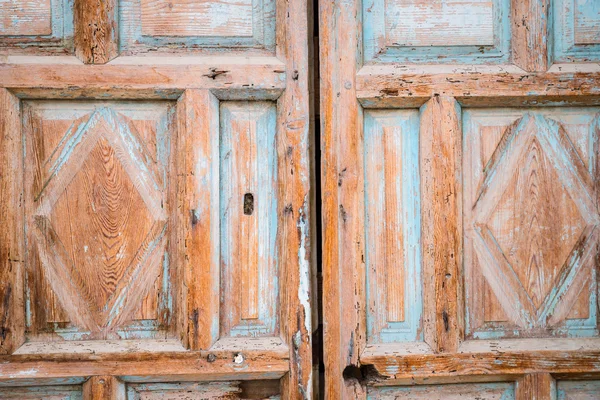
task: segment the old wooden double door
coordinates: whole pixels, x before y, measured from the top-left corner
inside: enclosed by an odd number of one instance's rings
[[[329,0],[318,4],[320,45],[321,197],[317,199],[312,131],[311,82],[312,5],[303,0],[0,0],[0,399],[309,399],[322,394],[331,399],[600,399],[599,276],[600,3],[596,0]],[[313,374],[313,332],[316,328],[315,229],[322,229],[324,380]],[[322,211],[322,224],[316,224],[315,209]]]

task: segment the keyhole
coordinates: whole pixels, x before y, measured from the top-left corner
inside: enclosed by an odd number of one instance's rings
[[[253,194],[251,193],[246,193],[244,196],[244,203],[243,208],[245,216],[246,215],[252,215],[252,214],[254,210],[254,201]]]

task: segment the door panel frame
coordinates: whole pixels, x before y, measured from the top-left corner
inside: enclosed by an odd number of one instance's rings
[[[519,346],[497,350],[483,343],[480,349],[464,348],[464,312],[462,264],[462,107],[509,107],[551,105],[600,105],[600,66],[596,64],[552,64],[545,22],[550,11],[550,0],[511,1],[512,21],[527,21],[528,30],[518,23],[512,26],[512,65],[410,65],[363,62],[363,0],[335,0],[320,2],[321,125],[323,216],[323,281],[325,395],[327,399],[366,399],[368,385],[386,386],[413,384],[497,381],[515,381],[517,399],[532,398],[530,393],[550,393],[554,380],[576,376],[591,378],[600,376],[598,365],[592,361],[600,357],[600,339],[577,339],[577,346],[567,349],[552,346],[533,352]],[[421,236],[424,310],[423,343],[367,345],[367,299],[364,226],[365,218],[363,109],[420,109]]]
[[[132,56],[115,57],[113,45],[103,47],[77,40],[76,47],[92,46],[96,52],[106,48],[106,54],[77,53],[88,62],[103,63],[111,59],[110,64],[86,66],[72,56],[46,57],[31,55],[6,55],[0,68],[0,151],[5,155],[0,178],[0,198],[10,205],[0,220],[5,228],[0,250],[5,256],[0,264],[3,279],[0,283],[0,295],[7,300],[0,307],[3,329],[8,333],[0,344],[0,384],[6,386],[39,382],[58,382],[64,378],[79,376],[97,377],[83,388],[89,398],[102,398],[102,390],[89,388],[118,379],[124,381],[195,381],[265,379],[281,379],[282,399],[312,399],[311,254],[311,107],[309,103],[309,84],[312,77],[309,65],[309,15],[310,7],[305,0],[293,1],[278,0],[276,5],[277,43],[274,55],[222,56],[180,56],[176,57]],[[22,296],[11,294],[23,292],[22,248],[18,214],[21,206],[18,199],[23,190],[21,180],[11,178],[10,170],[19,169],[21,124],[20,101],[33,99],[177,100],[176,124],[182,152],[176,181],[180,212],[175,216],[181,228],[177,235],[185,290],[180,292],[181,310],[176,319],[176,332],[186,351],[159,351],[114,352],[109,346],[98,353],[14,354],[24,341],[24,309]],[[277,103],[277,167],[279,290],[279,341],[259,341],[258,345],[248,344],[242,337],[225,347],[213,348],[216,337],[211,327],[218,312],[219,297],[214,288],[218,288],[219,264],[213,265],[212,252],[218,251],[213,242],[210,225],[216,214],[198,224],[191,217],[197,203],[210,208],[209,190],[188,171],[204,162],[202,149],[210,149],[210,139],[218,134],[218,102],[230,100],[269,100]],[[76,26],[92,18],[91,13],[81,12]],[[115,44],[118,34],[103,39]],[[208,297],[203,294],[210,288],[216,295]]]

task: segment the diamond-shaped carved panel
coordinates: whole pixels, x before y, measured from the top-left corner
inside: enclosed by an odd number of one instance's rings
[[[104,138],[100,138],[81,168],[56,202],[50,214],[50,220],[62,244],[70,255],[69,262],[73,263],[72,278],[79,291],[93,310],[94,315],[102,313],[110,298],[115,294],[118,284],[130,274],[134,258],[144,241],[144,236],[152,229],[153,218],[117,157],[114,150]]]
[[[597,143],[598,109],[537,109],[528,111],[502,110],[470,110],[465,113],[464,199],[465,235],[465,279],[468,314],[467,333],[475,338],[491,338],[512,336],[560,334],[583,335],[598,334],[595,319],[595,312],[586,312],[585,307],[594,307],[596,292],[595,272],[593,265],[597,250],[599,218],[596,201],[596,151],[592,145],[584,155],[578,142]],[[585,316],[573,321],[572,315]],[[502,131],[502,136],[488,134]],[[482,149],[494,149],[484,154]],[[590,297],[582,300],[581,293]],[[492,315],[489,310],[499,311]]]
[[[572,251],[586,225],[576,205],[560,180],[553,164],[545,154],[538,139],[533,139],[527,148],[509,185],[487,223],[492,234],[535,306],[539,307],[551,289],[555,286],[555,282],[568,256]]]
[[[59,307],[66,316],[68,330],[73,338],[102,338],[119,337],[118,330],[127,327],[127,337],[135,337],[134,320],[156,318],[159,299],[170,294],[159,292],[170,285],[157,287],[155,282],[169,270],[165,253],[167,234],[167,202],[164,179],[168,154],[157,154],[160,148],[164,148],[166,129],[170,123],[170,111],[155,104],[130,107],[86,104],[71,112],[53,104],[35,103],[25,108],[32,128],[26,131],[26,151],[34,155],[31,165],[26,167],[27,231],[32,247],[29,259],[33,277],[31,297],[40,297],[41,291],[35,288],[47,286],[51,299],[44,295],[31,307],[32,331],[40,330],[49,319],[47,309]],[[147,332],[154,322],[146,320],[141,329]],[[72,332],[86,332],[83,337]],[[160,316],[170,312],[159,311]]]

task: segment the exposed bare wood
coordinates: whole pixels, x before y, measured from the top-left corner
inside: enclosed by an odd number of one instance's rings
[[[117,378],[113,376],[92,376],[83,385],[83,395],[85,400],[120,400],[125,398],[125,384]]]
[[[419,106],[435,95],[454,97],[464,105],[471,105],[481,107],[497,104],[537,104],[541,102],[553,101],[562,104],[575,96],[585,98],[581,102],[589,102],[591,97],[600,97],[600,72],[537,73],[515,72],[499,72],[493,69],[491,74],[480,70],[474,72],[438,73],[406,74],[392,66],[368,66],[362,68],[357,77],[357,96],[365,107],[374,108],[382,108],[397,107],[402,108]]]
[[[552,376],[548,373],[535,373],[533,374],[528,374],[517,381],[515,396],[516,400],[556,400],[556,384]]]
[[[512,39],[511,37],[513,63],[526,71],[535,72],[542,72],[547,70],[549,66],[550,48],[551,41],[547,38],[552,34],[548,30],[548,26],[550,6],[550,0],[512,0],[511,5],[512,19],[511,17],[512,29]]]
[[[325,391],[327,399],[362,399],[367,395],[353,371],[357,370],[359,355],[366,342],[365,310],[364,297],[365,262],[364,225],[364,196],[362,127],[363,123],[361,111],[356,98],[355,80],[359,50],[359,33],[355,18],[359,13],[359,2],[326,1],[320,3],[321,71],[321,146],[325,150],[322,156],[323,242],[324,341]]]
[[[219,338],[219,291],[213,289],[219,286],[220,271],[218,254],[213,254],[213,241],[219,241],[218,185],[218,164],[213,162],[213,157],[218,157],[218,117],[218,101],[209,91],[187,90],[178,103],[178,138],[182,156],[178,166],[178,188],[179,200],[177,218],[180,225],[177,253],[186,255],[181,261],[185,264],[183,279],[186,283],[184,295],[184,310],[178,322],[185,345],[193,350],[208,349]]]
[[[461,308],[459,267],[462,263],[461,183],[460,176],[462,137],[460,108],[454,99],[436,95],[422,108],[420,138],[421,166],[422,222],[422,246],[424,290],[427,294],[424,298],[424,339],[436,352],[456,352],[463,334],[463,321]]]
[[[307,0],[291,1],[278,0],[276,4],[277,36],[277,56],[283,60],[288,72],[285,78],[286,89],[278,103],[277,123],[278,131],[276,142],[278,158],[277,165],[277,180],[279,185],[277,210],[278,216],[278,250],[280,285],[280,310],[287,318],[281,319],[280,328],[281,335],[290,346],[290,372],[282,381],[282,398],[307,400],[313,398],[312,375],[311,272],[311,205],[310,146],[311,118],[309,86],[310,74],[308,41],[311,37],[309,32],[309,6]]]
[[[167,353],[158,354],[148,353],[113,354],[60,354],[0,356],[0,382],[17,382],[29,379],[103,375],[128,376],[129,380],[144,381],[152,377],[156,380],[167,381],[204,381],[234,379],[278,379],[289,371],[289,350],[270,352],[262,351],[214,351]],[[241,353],[243,358],[238,357]]]
[[[169,91],[177,90],[181,91],[188,88],[209,89],[226,89],[233,92],[242,91],[281,90],[285,88],[286,68],[274,59],[268,58],[264,64],[246,64],[238,62],[232,57],[231,64],[223,63],[214,65],[204,64],[179,65],[177,64],[135,65],[128,64],[124,65],[112,64],[90,67],[80,65],[64,64],[0,64],[0,84],[17,93],[43,88],[52,96],[52,91],[57,93],[53,96],[72,97],[100,97],[103,91],[124,97],[129,91],[144,90],[160,93],[166,91],[166,98],[173,98]],[[214,78],[210,78],[211,70],[217,67],[226,72]]]
[[[26,3],[12,0],[2,3],[2,16],[0,19],[0,34],[4,36],[44,35],[48,35],[52,33],[51,20],[51,0],[42,0],[34,2],[28,2]]]
[[[73,8],[74,26],[75,30],[74,35],[75,53],[78,58],[87,64],[103,64],[118,56],[118,35],[119,31],[118,26],[118,4],[117,0],[75,0]]]
[[[22,233],[23,229],[23,206],[21,198],[23,192],[22,171],[20,112],[19,100],[7,90],[0,88],[0,202],[3,206],[0,213],[0,224],[4,227],[0,234],[0,354],[10,354],[20,346],[25,340],[24,333],[25,321],[23,290],[24,278],[24,253]]]
[[[372,365],[380,376],[374,378],[379,384],[394,385],[394,379],[403,379],[431,377],[453,377],[464,376],[465,380],[480,376],[505,375],[519,376],[528,373],[579,374],[597,372],[597,360],[600,356],[600,352],[596,349],[588,351],[529,351],[489,352],[473,354],[469,353],[427,355],[399,355],[383,354],[361,357],[362,366]]]

